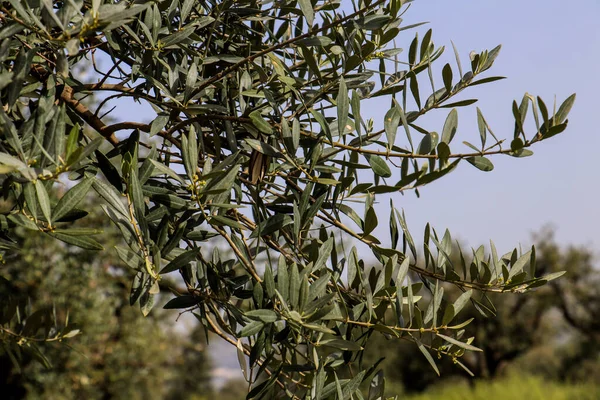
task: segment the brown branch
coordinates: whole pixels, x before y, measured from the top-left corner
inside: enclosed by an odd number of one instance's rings
[[[110,130],[108,126],[99,118],[92,113],[86,106],[73,97],[73,89],[70,85],[65,85],[61,94],[61,99],[76,113],[88,124],[110,142],[113,146],[117,146],[119,142],[115,135],[113,130]]]
[[[73,106],[79,107],[79,111],[75,110],[85,121],[115,145],[107,136],[114,136],[114,132],[127,129],[138,129],[147,133],[151,131],[151,125],[137,122],[122,122],[107,126],[95,115],[73,97],[73,92],[77,90],[86,91],[101,90],[114,91],[133,96],[142,98],[150,102],[154,102],[157,100],[150,96],[136,92],[136,89],[127,87],[119,84],[96,83],[98,84],[87,84],[76,86],[75,88],[65,85],[65,90],[69,90],[68,96]],[[171,130],[167,131],[160,131],[157,134],[170,142],[177,147],[181,146],[180,141],[172,137]],[[114,139],[118,145],[118,141],[115,136]],[[64,98],[64,90],[63,92],[63,100]]]
[[[73,89],[77,91],[86,91],[90,90],[109,91],[113,91],[122,93],[127,94],[135,95],[144,98],[150,98],[156,100],[149,96],[143,93],[137,92],[137,88],[132,88],[125,86],[122,84],[115,84],[99,82],[92,84],[84,84],[75,86]]]
[[[144,132],[150,132],[150,125],[138,122],[119,122],[121,123],[116,123],[112,125],[105,127],[104,131],[108,133],[113,133],[120,130],[133,129],[138,129]]]
[[[141,92],[136,88],[131,88],[123,85],[123,83],[115,84],[99,82],[92,84],[84,84],[73,87],[73,90],[77,92],[82,91],[112,91],[116,92],[136,98],[140,98],[145,100],[156,105],[161,106],[173,108],[178,107],[177,105],[163,102],[156,98],[148,94]]]
[[[119,142],[114,133],[121,130],[132,129],[138,129],[146,133],[150,132],[151,126],[147,124],[133,121],[116,123],[111,125],[106,125],[98,116],[93,113],[79,101],[72,97],[73,91],[70,86],[65,85],[65,88],[61,97],[82,119],[103,136],[112,144],[116,146]],[[158,132],[168,140],[177,145],[180,143],[168,135],[164,132]]]
[[[168,134],[172,134],[178,130],[182,128],[195,122],[215,120],[227,121],[238,122],[245,122],[250,123],[251,119],[249,118],[232,116],[228,115],[201,115],[182,121],[173,126],[166,131]],[[181,110],[185,112],[185,109]]]

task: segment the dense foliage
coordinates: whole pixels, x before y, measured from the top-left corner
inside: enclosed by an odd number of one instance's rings
[[[574,95],[553,108],[528,93],[512,106],[516,126],[509,140],[497,138],[478,108],[477,121],[481,145],[464,142],[468,150],[457,151],[459,109],[477,101],[456,96],[472,86],[493,82],[501,77],[480,77],[491,67],[501,48],[470,53],[470,70],[464,71],[456,48],[456,66],[433,67],[445,49],[434,45],[431,31],[411,39],[401,17],[407,7],[401,0],[359,1],[352,4],[304,0],[268,2],[251,1],[48,1],[9,0],[0,7],[0,165],[5,206],[0,217],[4,258],[19,251],[13,231],[19,227],[89,250],[103,250],[92,229],[80,226],[89,211],[81,202],[92,191],[109,219],[118,227],[122,242],[114,247],[122,263],[135,271],[129,300],[148,316],[164,288],[173,294],[164,307],[193,313],[204,327],[237,347],[244,376],[252,385],[248,398],[348,398],[370,381],[369,399],[381,396],[384,381],[377,365],[363,363],[362,351],[373,334],[413,342],[436,372],[436,356],[467,368],[460,360],[465,353],[481,351],[464,329],[471,320],[457,316],[469,301],[485,316],[495,312],[489,293],[523,292],[556,278],[562,273],[537,274],[535,250],[498,254],[492,242],[489,253],[482,246],[454,262],[452,236],[426,226],[421,250],[407,228],[404,215],[390,202],[386,216],[376,207],[376,196],[413,191],[448,174],[463,160],[484,172],[494,169],[489,155],[520,157],[532,155],[530,147],[565,130]],[[23,314],[18,307],[4,306],[1,319],[5,349],[14,356],[38,334],[51,341],[77,334],[51,313]],[[109,111],[133,101],[145,102],[156,112],[149,124],[137,119],[114,123]],[[440,134],[424,126],[423,114],[450,109]],[[373,102],[390,104],[382,124],[364,116]],[[68,191],[55,203],[49,194],[57,182],[67,183]],[[88,63],[95,72],[94,81],[84,81],[76,71]],[[381,237],[380,220],[389,226],[389,237]],[[374,266],[365,262],[367,248],[378,262]],[[171,285],[167,279],[179,273],[182,285]],[[406,53],[394,46],[397,39],[407,43]],[[106,91],[114,94],[93,102]]]

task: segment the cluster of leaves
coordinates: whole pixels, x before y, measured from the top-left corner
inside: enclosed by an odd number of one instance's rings
[[[104,200],[103,211],[117,226],[126,245],[115,247],[122,262],[136,271],[129,300],[148,315],[154,304],[164,275],[178,272],[186,286],[164,307],[192,312],[205,327],[237,347],[243,373],[252,386],[247,398],[317,398],[358,396],[360,383],[372,381],[369,398],[381,397],[383,382],[376,365],[362,365],[362,349],[376,332],[414,342],[436,370],[433,353],[464,366],[459,359],[466,351],[478,351],[463,329],[470,321],[454,321],[469,300],[488,316],[495,312],[486,292],[525,291],[557,277],[535,275],[535,252],[498,254],[492,242],[490,255],[481,248],[453,264],[451,235],[426,227],[421,255],[406,225],[404,214],[390,204],[390,240],[383,242],[373,235],[380,222],[375,207],[377,195],[418,189],[450,173],[463,159],[485,172],[494,168],[488,155],[528,156],[532,145],[564,131],[574,95],[550,113],[542,99],[527,95],[513,105],[515,129],[508,148],[494,134],[478,109],[480,147],[465,142],[470,152],[455,153],[449,148],[458,130],[458,109],[477,101],[455,99],[466,88],[500,79],[496,77],[479,78],[492,65],[501,48],[470,54],[470,71],[464,73],[456,50],[456,69],[447,63],[442,69],[443,87],[436,87],[432,65],[445,50],[434,45],[431,32],[411,40],[407,59],[400,59],[401,50],[392,44],[415,26],[403,25],[404,0],[358,1],[346,12],[339,1],[284,0],[276,2],[242,1],[106,1],[33,2],[12,0],[0,10],[0,119],[0,164],[3,174],[2,191],[10,206],[0,217],[6,236],[1,245],[10,253],[10,232],[18,225],[86,249],[101,249],[101,244],[89,236],[96,231],[65,225],[87,215],[78,205],[92,191]],[[129,121],[110,124],[105,107],[115,101],[145,101],[157,114],[151,123]],[[389,98],[391,105],[380,130],[364,115],[365,105],[376,98]],[[450,109],[440,136],[420,125],[420,117],[437,109]],[[74,73],[75,65],[88,59],[100,79],[96,82],[82,82]],[[64,177],[76,182],[56,204],[47,196],[52,185]],[[349,240],[371,250],[378,264],[369,269],[356,247],[344,248]],[[92,109],[85,98],[103,91],[114,92]],[[444,294],[443,281],[456,286],[464,293],[453,300]],[[335,373],[348,364],[356,365],[350,378]],[[423,292],[432,294],[425,308],[416,304]],[[532,114],[536,125],[527,135],[526,116]],[[84,134],[84,122],[97,134]],[[103,70],[96,62],[99,58],[110,67]],[[421,82],[426,74],[431,88]]]

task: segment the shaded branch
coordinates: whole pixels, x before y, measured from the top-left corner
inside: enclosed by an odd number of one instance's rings
[[[89,125],[110,142],[113,146],[117,146],[119,142],[114,134],[114,130],[112,130],[99,118],[92,113],[86,106],[73,97],[74,92],[72,87],[65,84],[63,90],[60,96],[63,101],[78,115]]]

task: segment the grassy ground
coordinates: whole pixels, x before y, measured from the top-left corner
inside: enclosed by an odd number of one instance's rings
[[[583,384],[567,384],[550,382],[534,377],[513,376],[491,382],[479,381],[472,388],[467,384],[449,384],[442,387],[434,388],[422,394],[403,397],[403,399],[410,400],[507,400],[600,400],[600,383],[596,385],[591,383]]]

